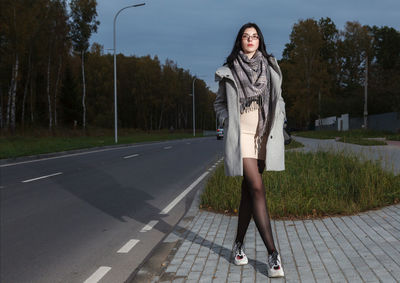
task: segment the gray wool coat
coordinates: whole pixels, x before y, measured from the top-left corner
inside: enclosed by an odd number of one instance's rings
[[[239,98],[235,81],[230,68],[226,66],[219,67],[215,74],[215,79],[219,84],[219,89],[214,104],[214,108],[216,112],[219,125],[223,125],[224,131],[224,158],[225,172],[226,176],[243,176],[243,166],[240,143],[240,111]],[[285,104],[281,94],[282,74],[277,62],[273,56],[268,59],[270,69],[271,91],[271,103],[272,101],[271,113],[267,113],[271,125],[268,132],[268,139],[266,145],[266,171],[280,171],[285,170],[284,155],[284,147],[283,126],[286,115],[285,112]]]

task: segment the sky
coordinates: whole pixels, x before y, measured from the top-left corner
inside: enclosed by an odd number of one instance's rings
[[[98,4],[97,10],[100,23],[97,33],[92,35],[90,42],[96,42],[102,44],[106,53],[112,53],[113,43],[113,22],[115,14],[123,7],[144,2],[144,6],[127,9],[121,12],[117,19],[116,28],[116,47],[117,53],[122,53],[128,56],[158,56],[162,64],[168,59],[173,60],[179,67],[190,71],[194,75],[205,81],[209,88],[213,91],[217,91],[217,85],[214,81],[215,70],[222,65],[232,49],[235,38],[240,27],[247,22],[253,22],[257,24],[263,33],[268,52],[280,59],[286,43],[290,42],[289,38],[293,25],[302,19],[312,18],[316,20],[327,17],[331,18],[338,30],[343,30],[347,21],[357,21],[363,25],[390,26],[400,31],[400,0],[258,0],[254,1],[224,0],[145,0],[141,1],[119,0],[97,0]]]

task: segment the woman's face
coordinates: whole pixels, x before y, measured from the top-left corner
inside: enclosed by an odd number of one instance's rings
[[[259,41],[258,34],[255,28],[253,27],[249,27],[251,28],[246,28],[242,36],[241,44],[242,50],[249,58],[253,58],[252,57],[258,49],[259,45]]]

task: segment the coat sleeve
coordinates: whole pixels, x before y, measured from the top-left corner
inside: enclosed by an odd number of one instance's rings
[[[219,83],[219,87],[216,98],[214,104],[214,109],[216,113],[218,122],[219,122],[220,127],[224,125],[225,121],[228,117],[227,102],[226,91],[225,80],[220,80]]]

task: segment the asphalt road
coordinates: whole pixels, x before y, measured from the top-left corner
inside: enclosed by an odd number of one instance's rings
[[[124,282],[163,237],[170,232],[188,208],[198,186],[207,179],[208,169],[222,157],[223,141],[217,141],[215,137],[210,137],[142,144],[118,148],[110,148],[12,164],[0,164],[1,222],[1,282],[96,282],[100,277],[103,282]]]

